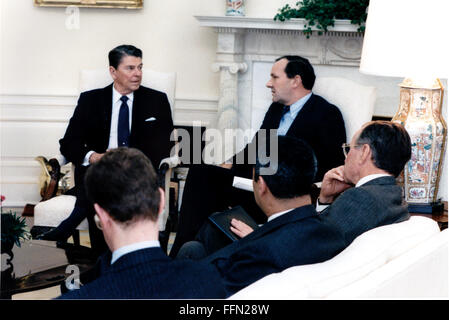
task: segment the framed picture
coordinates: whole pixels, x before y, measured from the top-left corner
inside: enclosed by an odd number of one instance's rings
[[[111,8],[115,8],[138,9],[143,8],[143,0],[34,0],[35,5],[39,6],[56,7],[65,7],[69,6],[86,7]]]

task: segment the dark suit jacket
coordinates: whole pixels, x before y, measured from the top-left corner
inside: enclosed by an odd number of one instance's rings
[[[360,187],[348,189],[344,192],[327,208],[319,215],[341,231],[345,238],[347,246],[358,236],[366,231],[377,227],[407,220],[409,216],[407,204],[402,200],[402,190],[400,186],[396,185],[394,177],[391,176],[387,177],[381,177],[370,181]]]
[[[81,93],[77,106],[67,128],[65,135],[60,141],[60,150],[66,159],[76,165],[75,184],[80,185],[85,169],[80,166],[85,156],[90,150],[100,153],[104,153],[108,147],[109,142],[112,108],[112,84],[104,88]],[[173,144],[170,140],[170,135],[173,129],[173,124],[170,106],[166,94],[146,87],[141,86],[134,93],[131,130],[129,141],[129,146],[141,150],[152,162],[153,166],[157,169],[162,159],[170,156],[170,151]],[[144,121],[152,117],[157,119],[154,121]]]
[[[344,163],[344,155],[341,148],[342,144],[346,142],[346,132],[343,118],[339,109],[318,95],[312,94],[312,95],[295,118],[286,135],[303,139],[311,146],[315,153],[318,163],[318,170],[315,181],[321,181],[324,175],[327,171]],[[283,105],[278,103],[273,103],[267,111],[260,129],[277,129],[281,120]],[[252,171],[250,166],[242,167],[236,166],[236,175],[251,178]],[[247,160],[248,145],[243,151]],[[233,159],[236,164],[236,155]]]
[[[202,260],[213,264],[221,274],[228,295],[232,294],[261,278],[269,274],[281,271],[292,266],[316,263],[330,259],[344,249],[344,240],[341,234],[335,228],[331,228],[317,213],[312,205],[307,205],[293,210],[265,224],[245,237],[231,244]]]
[[[62,295],[57,299],[183,299],[224,298],[224,290],[218,272],[210,265],[188,260],[173,260],[167,257],[160,248],[148,248],[129,253],[119,258],[114,264],[110,265],[111,253],[106,254],[101,257],[97,266],[98,278],[84,285],[78,290],[74,290]]]

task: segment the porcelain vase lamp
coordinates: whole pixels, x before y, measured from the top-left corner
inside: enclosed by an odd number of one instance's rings
[[[412,143],[412,154],[411,159],[404,168],[403,174],[400,179],[403,185],[405,200],[409,203],[410,211],[432,211],[432,206],[437,205],[438,186],[440,178],[443,161],[447,131],[446,124],[441,113],[444,88],[438,79],[432,84],[426,86],[422,84],[418,85],[414,83],[412,79],[406,79],[400,85],[400,104],[397,112],[391,121],[403,124],[410,136]],[[426,205],[430,205],[426,210]]]
[[[402,123],[411,137],[412,147],[412,158],[406,165],[403,173],[398,181],[403,185],[405,200],[409,203],[409,212],[433,213],[442,211],[442,204],[438,199],[438,189],[444,158],[447,130],[442,114],[444,88],[439,78],[449,78],[449,42],[445,40],[449,31],[446,14],[449,10],[449,0],[427,0],[424,5],[421,0],[398,0],[392,1],[370,0],[364,38],[360,68],[361,73],[383,76],[406,77],[399,87],[399,108],[392,121]]]

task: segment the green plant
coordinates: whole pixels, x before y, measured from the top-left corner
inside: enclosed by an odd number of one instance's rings
[[[1,213],[1,235],[2,249],[4,245],[6,248],[8,245],[15,244],[20,248],[20,240],[26,240],[30,239],[30,234],[27,228],[24,217],[19,217],[11,211],[8,213]]]
[[[319,35],[322,35],[323,33],[328,31],[328,27],[334,26],[335,19],[344,19],[351,20],[352,25],[353,24],[359,25],[358,31],[363,33],[365,28],[364,26],[367,16],[366,10],[369,4],[369,0],[303,0],[296,3],[297,8],[291,8],[288,4],[278,10],[280,12],[274,16],[274,20],[284,21],[293,18],[302,18],[307,21],[304,32],[307,36],[308,39],[312,32],[312,27],[316,26]]]

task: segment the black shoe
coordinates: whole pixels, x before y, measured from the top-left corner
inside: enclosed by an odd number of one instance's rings
[[[30,232],[32,239],[37,239],[44,234],[56,228],[52,227],[40,226],[33,226],[30,231]]]
[[[67,241],[70,236],[69,237],[65,237],[56,229],[58,228],[53,228],[52,230],[45,232],[35,237],[34,239],[39,240],[55,241],[62,242],[67,242]]]

